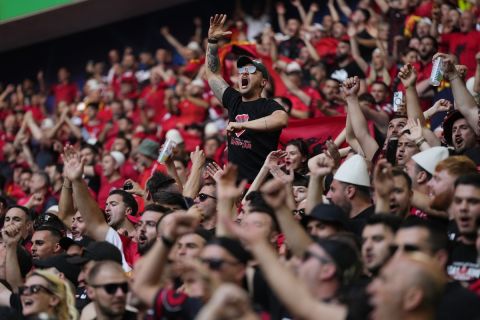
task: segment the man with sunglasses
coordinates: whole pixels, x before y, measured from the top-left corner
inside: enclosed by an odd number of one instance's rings
[[[282,106],[272,99],[262,98],[262,91],[267,85],[269,78],[267,70],[262,63],[245,56],[240,57],[237,61],[237,66],[239,75],[237,83],[238,91],[229,86],[221,75],[221,65],[218,53],[219,41],[232,33],[228,31],[223,31],[227,15],[218,14],[210,18],[210,25],[208,33],[208,44],[206,58],[206,76],[210,87],[215,95],[229,112],[228,139],[228,160],[239,166],[239,179],[247,179],[252,183],[269,153],[277,149],[279,139],[282,128],[286,127],[288,120],[288,116]]]
[[[87,291],[89,298],[93,301],[96,315],[95,319],[101,320],[105,319],[118,320],[136,319],[136,314],[126,310],[127,294],[129,290],[128,279],[123,270],[120,264],[113,261],[102,261],[96,263],[89,272],[87,279],[88,286]]]
[[[214,233],[217,222],[217,207],[216,188],[216,184],[205,184],[200,190],[199,194],[197,196],[194,200],[195,205],[199,207],[202,211],[204,216],[201,223],[202,227],[206,230],[212,231],[212,235]]]
[[[409,253],[420,252],[429,256],[435,259],[445,273],[448,260],[448,252],[449,244],[445,227],[441,226],[438,222],[425,220],[412,216],[404,221],[397,232],[395,237],[394,244],[391,248],[394,257],[402,256]],[[458,282],[451,279],[446,286],[442,299],[437,308],[437,315],[436,319],[440,320],[455,319],[476,319],[480,318],[480,310],[478,307],[480,300],[476,295],[465,288]]]

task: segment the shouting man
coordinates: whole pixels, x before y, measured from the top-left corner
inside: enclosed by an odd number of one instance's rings
[[[265,159],[270,152],[276,150],[281,131],[287,124],[288,115],[278,103],[271,99],[266,99],[261,97],[262,92],[267,84],[269,76],[265,66],[260,62],[245,56],[240,57],[237,61],[238,75],[238,91],[230,87],[221,76],[221,68],[218,53],[218,41],[230,34],[230,31],[222,31],[227,15],[220,14],[210,18],[210,25],[208,33],[208,45],[206,61],[206,75],[209,85],[216,96],[228,110],[230,122],[227,129],[229,133],[228,142],[228,160],[238,165],[240,178],[252,182],[262,166]]]

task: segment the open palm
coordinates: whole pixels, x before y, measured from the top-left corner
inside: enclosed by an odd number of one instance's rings
[[[223,30],[224,26],[227,16],[224,14],[216,14],[215,16],[211,17],[210,18],[210,26],[208,32],[208,38],[210,39],[214,39],[218,40],[227,36],[231,34],[231,32],[229,31],[225,31]]]
[[[77,180],[82,178],[85,161],[81,159],[80,154],[71,146],[66,146],[64,149],[63,159],[64,161],[64,175],[71,181]]]

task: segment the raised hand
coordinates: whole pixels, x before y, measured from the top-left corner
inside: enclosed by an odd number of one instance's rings
[[[192,162],[192,167],[195,166],[198,168],[202,168],[204,166],[206,157],[204,151],[200,149],[200,148],[198,145],[194,151],[190,153],[190,158]]]
[[[199,215],[180,212],[176,212],[165,216],[163,225],[163,229],[161,233],[163,235],[169,240],[174,241],[183,235],[193,232],[200,222],[200,218]]]
[[[132,188],[128,189],[124,189],[126,192],[143,197],[145,196],[145,190],[143,190],[139,183],[131,179],[127,179],[126,181],[125,179],[124,185],[129,184],[133,185],[132,186]]]
[[[275,210],[279,209],[286,204],[286,198],[287,200],[285,186],[284,182],[278,179],[274,179],[265,183],[260,189],[263,197],[267,204]]]
[[[86,162],[85,158],[81,159],[79,152],[75,150],[73,146],[67,145],[64,149],[63,157],[64,167],[64,176],[68,178],[70,181],[81,180],[84,170],[84,166]]]
[[[279,1],[276,5],[276,11],[278,15],[285,15],[286,11],[284,4],[280,2]]]
[[[445,112],[450,110],[452,106],[452,103],[448,100],[444,99],[440,99],[436,101],[432,107],[433,109],[434,114],[438,113],[439,112]]]
[[[164,26],[160,28],[160,33],[164,36],[166,36],[170,34],[170,30],[168,26]]]
[[[282,150],[278,150],[270,152],[265,161],[264,165],[270,170],[279,164],[281,160],[285,158],[287,154],[287,152]]]
[[[219,40],[232,34],[231,33],[230,31],[225,31],[223,30],[227,15],[223,14],[217,14],[214,16],[210,17],[210,26],[208,32],[208,38],[211,39],[215,40]]]
[[[223,174],[224,172],[222,168],[216,163],[214,162],[210,162],[212,163],[208,163],[206,167],[206,171],[210,177],[216,181],[218,184],[218,182]]]
[[[334,168],[338,168],[340,165],[341,160],[341,156],[337,145],[335,144],[333,140],[330,139],[326,141],[327,152],[329,156],[333,159],[335,164]]]
[[[291,4],[296,7],[297,7],[297,8],[301,6],[301,4],[300,0],[291,0]]]
[[[233,121],[229,122],[226,130],[228,131],[226,132],[234,132],[241,131],[245,129],[243,125],[243,123],[238,122],[234,122]]]
[[[290,184],[293,182],[294,178],[294,172],[291,168],[288,174],[283,171],[282,168],[285,165],[277,165],[270,169],[270,172],[274,178],[281,181],[285,184]]]
[[[331,173],[332,173],[333,170],[335,166],[335,162],[333,158],[327,154],[326,153],[322,153],[312,158],[308,161],[308,166],[311,174],[317,177],[323,177]]]
[[[228,164],[225,168],[224,172],[221,174],[219,179],[217,183],[217,199],[236,199],[241,196],[245,188],[247,182],[245,180],[241,182],[238,186],[236,184],[238,172],[236,165]]]
[[[202,26],[202,22],[201,18],[197,16],[197,18],[196,16],[193,20],[193,23],[195,27],[200,27]]]
[[[13,225],[10,225],[5,227],[1,230],[2,238],[4,242],[7,246],[16,246],[19,242],[20,241],[22,236],[20,230],[17,226]]]
[[[405,64],[400,70],[398,74],[398,76],[401,80],[405,88],[412,87],[414,87],[416,83],[417,77],[417,72],[415,68],[410,64]]]
[[[373,182],[376,194],[380,197],[385,199],[389,197],[394,187],[394,183],[392,171],[392,165],[385,159],[380,159],[377,164],[374,170],[374,177]]]
[[[407,124],[402,131],[406,132],[403,134],[411,141],[415,142],[423,137],[422,132],[422,126],[419,119],[413,120],[415,119],[408,119]]]
[[[343,83],[342,87],[342,91],[345,97],[345,98],[357,96],[360,86],[360,81],[359,79],[356,75],[355,77],[347,78]]]
[[[35,193],[30,197],[28,201],[25,205],[25,207],[29,208],[33,208],[39,206],[43,203],[44,199],[44,194],[43,194],[39,192]]]
[[[434,61],[438,58],[442,58],[443,60],[443,65],[444,75],[445,75],[447,79],[452,80],[457,76],[458,76],[455,66],[457,63],[457,58],[453,55],[442,53],[437,53],[433,56],[432,61]]]
[[[317,12],[319,11],[319,7],[317,3],[314,2],[310,5],[309,10],[309,11],[313,12]]]

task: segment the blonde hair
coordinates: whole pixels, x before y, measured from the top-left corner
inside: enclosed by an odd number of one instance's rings
[[[68,282],[62,279],[57,275],[51,271],[36,269],[29,274],[28,277],[34,276],[38,276],[46,280],[48,284],[48,289],[51,290],[54,295],[59,298],[60,301],[58,305],[54,307],[55,312],[55,316],[60,320],[77,320],[79,316],[78,312],[75,307],[75,299],[71,287]]]

